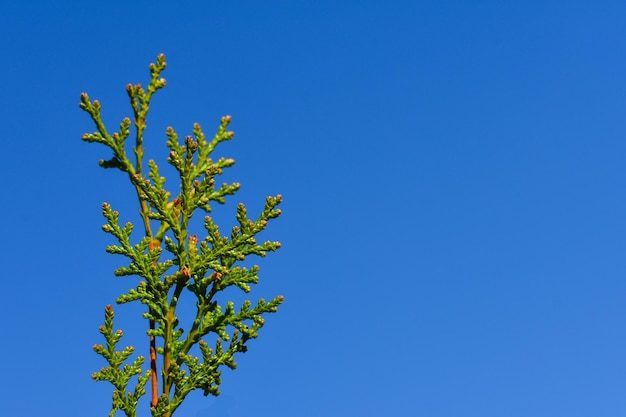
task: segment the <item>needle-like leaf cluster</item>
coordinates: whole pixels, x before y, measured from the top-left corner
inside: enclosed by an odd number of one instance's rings
[[[135,415],[138,401],[146,392],[145,387],[150,377],[150,371],[143,373],[141,367],[145,360],[143,356],[139,356],[130,364],[124,364],[134,352],[134,347],[130,346],[126,347],[120,352],[115,350],[118,343],[123,335],[122,330],[113,331],[113,324],[114,312],[112,306],[108,305],[105,309],[105,325],[100,327],[100,333],[104,335],[107,344],[106,349],[103,345],[97,344],[93,347],[94,351],[104,357],[110,365],[91,375],[95,381],[109,381],[115,388],[113,395],[113,402],[110,417],[113,417],[118,409],[126,413],[126,415]],[[126,389],[134,375],[139,375],[137,384],[133,392],[126,392]]]
[[[166,65],[164,56],[160,54],[156,64],[150,64],[151,81],[146,91],[139,84],[126,86],[134,116],[123,120],[118,131],[110,135],[101,119],[101,104],[82,93],[80,107],[90,115],[98,131],[83,136],[84,141],[104,144],[114,153],[111,159],[100,161],[101,167],[118,169],[127,174],[137,194],[145,234],[133,244],[133,223],[120,224],[119,213],[106,203],[101,206],[106,222],[102,229],[118,242],[107,247],[107,252],[125,256],[129,264],[116,269],[115,276],[139,276],[138,285],[116,299],[118,304],[138,301],[147,307],[144,317],[150,324],[147,332],[153,348],[151,363],[152,372],[142,370],[144,359],[140,355],[130,364],[126,363],[134,352],[134,347],[126,347],[120,352],[114,351],[123,333],[113,330],[113,309],[109,305],[105,310],[105,325],[100,328],[107,346],[97,345],[93,349],[108,361],[109,366],[94,374],[94,379],[109,381],[115,386],[111,416],[119,409],[129,416],[135,416],[138,399],[146,392],[145,387],[150,378],[153,382],[152,416],[171,416],[191,391],[199,389],[205,394],[218,395],[222,366],[236,369],[235,353],[247,351],[247,341],[256,338],[264,323],[263,314],[277,311],[284,298],[279,296],[269,301],[261,299],[254,304],[247,299],[239,308],[232,301],[221,306],[217,299],[219,293],[229,287],[236,287],[247,293],[251,290],[250,284],[258,283],[259,266],[245,267],[238,265],[251,255],[262,256],[281,247],[279,242],[257,242],[256,236],[266,228],[270,220],[280,216],[281,195],[266,198],[264,209],[254,220],[250,218],[243,203],[237,206],[236,225],[224,236],[209,215],[212,203],[224,203],[226,197],[235,193],[240,187],[239,183],[216,185],[216,177],[235,164],[234,160],[222,158],[213,161],[211,154],[219,143],[233,138],[233,132],[227,130],[231,117],[223,117],[216,134],[209,141],[198,123],[194,125],[193,133],[181,142],[171,126],[166,132],[169,155],[167,161],[178,173],[179,185],[176,193],[164,189],[165,181],[154,161],[149,161],[147,175],[143,170],[143,135],[150,103],[154,93],[167,83],[160,76]],[[187,332],[180,327],[176,310],[179,300],[185,293],[190,293],[196,303],[196,314]],[[206,213],[203,221],[206,236],[201,239],[190,231],[190,220],[199,210]],[[134,125],[135,139],[132,149],[135,159],[131,160],[127,152],[127,140],[131,135],[131,125]],[[127,392],[127,386],[134,375],[140,375],[134,392]],[[155,375],[156,355],[161,357],[160,375]],[[161,379],[160,395],[154,392],[157,378]],[[201,355],[195,357],[191,350],[196,345]],[[211,348],[206,337],[215,334]]]

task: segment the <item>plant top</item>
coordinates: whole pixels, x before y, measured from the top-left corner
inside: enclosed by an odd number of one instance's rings
[[[219,395],[222,367],[236,368],[235,354],[247,351],[247,343],[258,336],[258,332],[264,323],[263,314],[276,312],[284,297],[279,296],[269,301],[260,298],[255,304],[247,300],[237,307],[232,301],[219,303],[218,296],[224,289],[235,286],[247,293],[259,280],[259,266],[247,268],[239,265],[250,255],[263,256],[281,247],[279,242],[258,243],[255,236],[267,227],[268,222],[282,214],[278,207],[282,196],[267,197],[264,208],[256,219],[250,219],[244,204],[237,205],[236,224],[226,235],[222,233],[209,214],[214,203],[224,204],[226,196],[235,194],[240,187],[239,183],[216,185],[216,177],[236,162],[232,159],[212,159],[212,153],[219,143],[233,138],[234,133],[227,130],[231,117],[223,117],[216,134],[208,140],[199,124],[194,124],[192,136],[186,136],[181,143],[173,128],[169,127],[165,133],[169,150],[167,161],[178,173],[179,186],[176,192],[165,190],[165,178],[160,176],[157,164],[151,160],[144,166],[144,135],[149,108],[154,93],[167,85],[161,74],[166,67],[165,57],[162,53],[150,67],[151,78],[146,90],[139,84],[126,86],[134,117],[122,120],[118,131],[110,134],[101,118],[101,104],[82,93],[80,107],[91,116],[97,131],[82,137],[83,141],[101,143],[113,152],[112,158],[100,161],[100,167],[116,169],[126,173],[137,195],[143,227],[143,236],[135,239],[133,223],[120,224],[119,213],[106,203],[101,206],[106,222],[102,229],[118,242],[105,248],[108,253],[122,255],[127,258],[128,263],[114,271],[115,276],[138,276],[137,285],[117,298],[116,303],[140,302],[146,306],[147,336],[149,351],[149,368],[145,369],[145,356],[133,356],[135,348],[130,346],[117,350],[124,332],[113,327],[114,311],[111,305],[105,307],[105,324],[99,328],[107,343],[94,345],[94,350],[106,360],[108,365],[92,375],[95,381],[109,381],[114,387],[111,417],[120,409],[127,417],[135,417],[139,399],[147,392],[146,387],[150,381],[151,393],[150,409],[153,417],[171,417],[191,391],[200,389],[204,395]],[[195,318],[183,329],[180,325],[176,310],[183,295],[194,301],[196,308]],[[199,212],[204,212],[204,238],[190,231],[190,219]],[[128,144],[132,129],[134,134],[133,144]],[[125,150],[132,145],[132,155]]]

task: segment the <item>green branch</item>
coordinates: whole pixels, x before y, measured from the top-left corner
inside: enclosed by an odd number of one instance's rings
[[[138,401],[146,392],[145,386],[151,379],[153,389],[151,407],[152,417],[169,417],[176,411],[190,392],[200,390],[206,395],[219,395],[222,367],[236,369],[235,355],[248,351],[247,343],[258,336],[258,332],[265,322],[263,315],[276,312],[284,297],[278,296],[268,302],[260,298],[255,305],[247,299],[238,309],[233,302],[219,303],[219,294],[232,285],[248,293],[259,280],[259,267],[255,265],[248,268],[237,265],[251,256],[263,256],[280,248],[280,242],[257,243],[256,236],[267,228],[268,222],[282,214],[277,207],[282,200],[282,196],[268,197],[263,210],[255,220],[250,219],[244,204],[237,205],[236,222],[229,235],[222,235],[210,215],[204,218],[205,237],[201,240],[189,227],[197,209],[211,214],[213,203],[224,204],[227,197],[235,194],[240,187],[239,183],[216,185],[216,178],[235,163],[234,159],[219,158],[215,160],[210,156],[219,144],[235,137],[228,129],[232,117],[223,117],[213,139],[207,140],[200,124],[194,124],[192,134],[181,143],[174,129],[170,127],[165,132],[167,146],[170,150],[167,161],[178,173],[178,190],[174,192],[164,189],[166,179],[160,175],[157,162],[148,160],[148,175],[143,175],[144,137],[149,109],[154,93],[166,85],[161,73],[166,67],[164,55],[159,55],[157,63],[150,65],[151,79],[146,90],[140,84],[126,86],[134,118],[124,118],[117,133],[109,134],[102,119],[100,103],[82,93],[80,107],[90,115],[96,127],[96,132],[83,135],[83,141],[103,144],[113,152],[111,159],[100,161],[100,167],[117,169],[126,173],[138,197],[145,235],[133,243],[133,223],[120,224],[120,215],[105,202],[101,208],[106,222],[102,229],[118,242],[106,248],[107,252],[127,258],[128,263],[115,270],[115,276],[139,276],[136,286],[117,298],[117,304],[140,302],[149,309],[142,316],[150,323],[146,333],[150,340],[151,354],[160,356],[161,392],[156,389],[157,361],[151,358],[151,370],[143,372],[144,356],[139,356],[131,361],[135,348],[127,347],[120,351],[115,350],[123,334],[113,330],[113,309],[108,305],[105,311],[105,324],[100,328],[107,345],[96,345],[93,349],[108,362],[108,366],[93,375],[94,379],[110,382],[114,387],[111,417],[120,409],[128,416],[135,416]],[[196,314],[186,333],[180,325],[176,310],[185,293],[191,293],[196,303]],[[131,134],[131,127],[135,129],[134,162],[126,153],[126,140]],[[134,376],[138,378],[134,391],[128,391],[128,385]],[[198,345],[200,357],[189,353]],[[209,347],[208,339],[212,334],[215,345]]]

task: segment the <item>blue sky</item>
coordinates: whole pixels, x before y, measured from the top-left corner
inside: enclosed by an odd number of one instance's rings
[[[232,224],[239,200],[258,212],[266,195],[282,193],[284,215],[267,229],[266,238],[283,242],[283,249],[261,261],[261,282],[251,294],[252,299],[283,294],[287,299],[239,361],[239,370],[224,372],[220,398],[193,397],[176,413],[181,417],[240,416],[307,417],[362,416],[486,417],[623,416],[626,412],[626,35],[624,2],[538,1],[317,1],[147,2],[4,2],[0,7],[2,137],[5,155],[1,164],[4,286],[0,298],[3,411],[12,417],[108,415],[111,386],[89,379],[105,362],[90,349],[99,339],[104,306],[136,283],[133,278],[113,278],[112,271],[124,261],[103,251],[112,241],[101,230],[100,204],[107,200],[129,220],[136,220],[137,207],[124,176],[98,167],[97,160],[110,157],[105,147],[80,141],[81,135],[94,129],[87,114],[77,108],[81,91],[102,102],[105,121],[113,128],[130,113],[124,85],[148,80],[147,66],[160,52],[166,53],[168,86],[154,97],[145,144],[157,161],[165,161],[165,126],[173,126],[181,136],[189,134],[195,121],[212,133],[222,115],[232,114],[235,140],[217,148],[216,154],[238,160],[225,179],[242,183],[243,189],[214,215],[224,228]],[[145,348],[140,308],[117,307],[118,322],[139,349]]]

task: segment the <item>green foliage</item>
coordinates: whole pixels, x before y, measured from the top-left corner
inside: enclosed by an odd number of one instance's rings
[[[152,95],[167,84],[161,75],[166,66],[164,55],[159,55],[156,64],[150,64],[151,79],[146,91],[139,84],[126,87],[133,112],[133,120],[124,118],[117,133],[109,134],[102,120],[100,103],[82,93],[80,107],[90,115],[98,131],[81,137],[84,141],[104,144],[113,151],[113,158],[100,161],[102,168],[114,168],[126,173],[137,194],[145,233],[135,244],[131,239],[134,228],[132,222],[120,226],[119,213],[105,202],[101,208],[107,223],[101,228],[116,239],[118,243],[106,247],[107,252],[128,258],[128,264],[115,270],[115,276],[138,276],[138,285],[116,299],[118,305],[137,301],[148,307],[143,316],[149,323],[147,332],[151,349],[150,369],[143,371],[144,357],[140,356],[128,363],[134,351],[133,347],[115,350],[122,336],[122,330],[113,331],[113,307],[107,306],[105,310],[105,325],[100,327],[107,346],[97,345],[93,349],[110,364],[92,376],[97,381],[108,381],[115,387],[110,417],[120,410],[130,417],[135,417],[139,398],[146,394],[146,385],[152,380],[151,412],[153,417],[170,417],[189,393],[198,389],[205,395],[219,395],[222,366],[236,369],[235,354],[247,351],[247,341],[256,338],[264,323],[263,314],[276,312],[284,297],[279,296],[269,301],[260,298],[255,305],[247,299],[238,309],[232,301],[220,306],[217,299],[219,293],[229,287],[236,287],[247,293],[251,291],[250,284],[258,283],[259,266],[247,268],[237,265],[252,255],[263,256],[281,247],[279,242],[258,243],[255,237],[267,227],[268,221],[279,216],[280,195],[266,198],[264,209],[256,219],[250,219],[244,204],[238,204],[236,218],[238,225],[233,227],[228,235],[223,235],[209,214],[204,217],[205,238],[200,239],[189,231],[190,221],[199,210],[210,214],[213,202],[222,204],[240,188],[239,183],[216,185],[215,178],[234,164],[234,160],[221,158],[214,161],[210,156],[219,143],[233,138],[233,132],[227,130],[231,117],[223,117],[216,134],[211,140],[207,140],[199,124],[194,124],[192,136],[187,136],[182,143],[171,126],[166,132],[169,155],[167,161],[178,172],[179,186],[176,195],[164,188],[165,178],[161,177],[156,162],[149,160],[147,175],[143,170],[143,136]],[[196,314],[187,332],[180,327],[176,309],[183,292],[191,293],[196,303]],[[135,127],[134,162],[126,152],[127,140],[131,135],[131,126]],[[138,379],[133,392],[128,391],[128,386],[135,375]],[[190,352],[195,345],[201,354],[198,358]],[[214,335],[214,347],[209,347],[208,337]],[[159,377],[161,381],[160,393],[156,390]],[[157,357],[162,358],[158,373]]]
[[[143,373],[141,367],[145,360],[143,356],[139,356],[134,360],[132,364],[124,364],[134,352],[134,346],[126,347],[120,352],[116,352],[115,349],[123,334],[121,330],[113,331],[113,322],[114,312],[112,306],[108,305],[105,309],[105,325],[100,327],[100,333],[103,334],[107,343],[107,347],[100,345],[95,345],[93,349],[107,360],[109,366],[93,374],[92,378],[97,381],[108,381],[116,387],[113,396],[113,404],[110,416],[114,415],[117,409],[124,411],[127,416],[134,416],[139,398],[146,393],[145,386],[150,378],[150,371]],[[139,375],[137,384],[133,392],[126,392],[126,388],[130,382],[131,378],[136,375]]]

